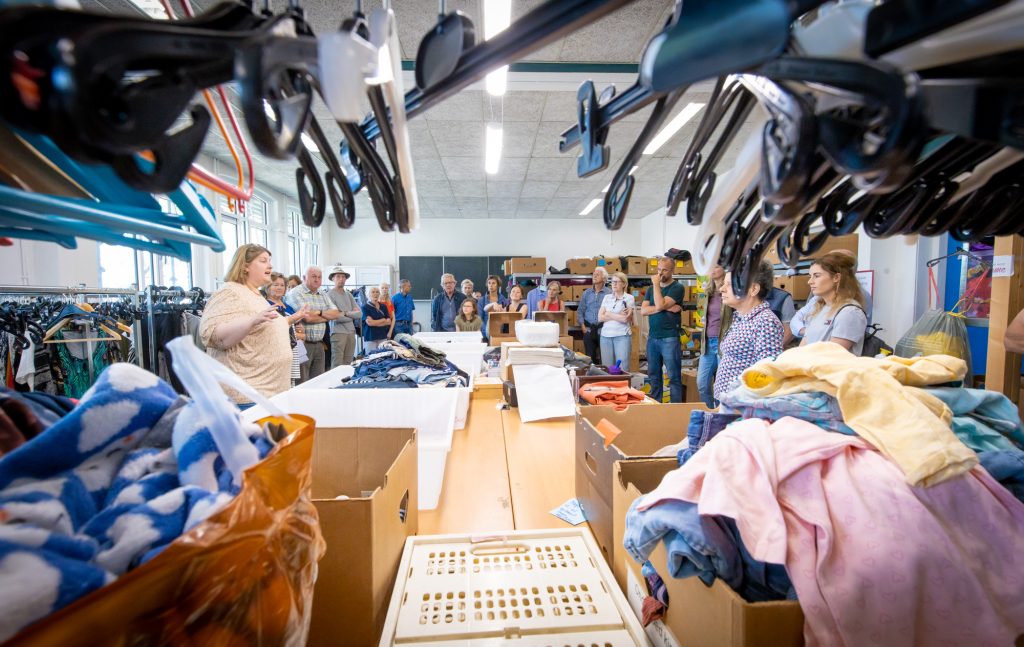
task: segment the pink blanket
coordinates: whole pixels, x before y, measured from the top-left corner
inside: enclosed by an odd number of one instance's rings
[[[640,510],[671,498],[698,503],[700,513],[735,518],[745,544],[757,560],[785,564],[805,614],[805,639],[808,645],[972,646],[1011,645],[1024,630],[1024,506],[980,467],[930,488],[910,487],[899,468],[857,437],[825,432],[807,422],[787,417],[773,424],[753,419],[733,424],[701,449],[684,466],[666,475],[659,487],[641,499]]]

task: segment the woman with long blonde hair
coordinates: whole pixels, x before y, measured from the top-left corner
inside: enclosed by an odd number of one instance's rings
[[[793,331],[803,336],[802,345],[823,341],[833,341],[856,355],[861,355],[867,324],[864,297],[855,274],[855,260],[846,254],[832,252],[827,254],[813,262],[809,270],[808,281],[812,294],[818,298],[804,307],[800,313],[805,326],[802,331]]]

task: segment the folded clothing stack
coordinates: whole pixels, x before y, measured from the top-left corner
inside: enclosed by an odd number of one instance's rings
[[[565,357],[561,347],[548,347],[516,346],[508,349],[507,363],[512,366],[531,365],[541,364],[556,367],[563,367],[565,363]]]
[[[336,388],[398,388],[437,387],[464,387],[469,385],[469,376],[447,360],[445,354],[408,335],[400,334],[393,340],[384,341],[379,347],[353,363],[354,374]]]
[[[0,641],[153,558],[171,542],[225,506],[239,490],[239,480],[227,469],[199,408],[179,397],[172,387],[153,374],[131,364],[117,363],[107,368],[74,409],[37,436],[0,458],[0,610]],[[238,421],[239,425],[262,458],[275,444],[264,429]]]
[[[579,396],[588,403],[592,405],[609,405],[620,411],[627,409],[629,405],[643,403],[646,397],[644,393],[630,387],[628,380],[592,382],[579,387]]]

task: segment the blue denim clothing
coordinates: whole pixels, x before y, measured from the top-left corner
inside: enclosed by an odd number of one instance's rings
[[[528,308],[527,318],[532,319],[534,314],[539,308],[540,301],[544,299],[546,295],[546,290],[541,287],[537,287],[529,292],[526,297],[526,300]]]
[[[707,337],[704,352],[700,355],[697,374],[697,384],[700,398],[708,408],[716,408],[718,404],[713,392],[714,381],[719,361],[718,349],[719,343],[719,337]]]
[[[663,386],[662,365],[669,378],[670,390],[670,402],[675,403],[682,403],[681,360],[681,349],[678,337],[657,338],[649,337],[647,345],[648,373],[648,383],[650,387],[650,397],[659,402],[662,400]]]
[[[413,330],[411,322],[402,322],[396,321],[394,329],[394,335],[402,334],[413,335]]]
[[[1020,449],[1024,449],[1024,427],[1021,423],[1017,409],[1009,399],[1001,393],[986,390],[948,387],[930,387],[923,390],[943,401],[953,413],[952,429],[964,444],[976,452]]]
[[[397,331],[397,322],[408,322],[411,324],[415,307],[414,300],[411,293],[408,295],[404,295],[400,292],[391,297],[392,303],[395,309],[394,313],[396,322],[396,333]]]
[[[741,385],[720,395],[720,403],[734,413],[738,413],[744,418],[758,418],[774,421],[789,416],[804,420],[829,431],[851,435],[856,435],[852,428],[843,422],[843,417],[836,399],[822,392],[805,392],[773,397],[760,397],[755,395]]]
[[[631,345],[632,339],[631,335],[623,335],[615,337],[600,337],[600,348],[601,358],[607,367],[614,365],[617,361],[621,360],[620,367],[623,372],[628,372],[630,368]]]
[[[455,291],[450,300],[443,291],[434,297],[431,304],[431,330],[434,332],[456,332],[454,321],[462,302],[467,297],[459,291]]]
[[[578,304],[577,312],[582,315],[582,320],[589,326],[599,324],[598,317],[601,304],[605,296],[612,293],[609,287],[604,287],[596,293],[592,285],[584,291]]]
[[[1024,501],[1024,451],[1015,449],[999,451],[985,451],[977,453],[981,464],[990,474],[994,478],[1005,487],[1019,500]]]
[[[795,599],[795,592],[783,566],[759,562],[753,559],[743,545],[734,521],[724,517],[699,515],[697,504],[676,500],[666,501],[641,512],[636,509],[642,498],[634,502],[627,513],[623,545],[631,556],[639,563],[646,562],[660,540],[664,540],[668,556],[667,571],[670,576],[678,578],[697,576],[709,587],[716,578],[721,579],[743,597],[751,602],[786,599]]]
[[[381,342],[382,346],[368,352],[365,358],[353,363],[354,374],[336,388],[367,388],[395,382],[407,382],[414,386],[443,384],[448,387],[457,387],[469,385],[468,375],[446,359],[443,354],[421,344],[414,338],[402,334],[394,340]]]
[[[688,439],[688,447],[677,452],[677,458],[679,465],[683,464],[711,439],[730,424],[740,419],[741,415],[733,414],[699,411],[691,411],[687,433]]]

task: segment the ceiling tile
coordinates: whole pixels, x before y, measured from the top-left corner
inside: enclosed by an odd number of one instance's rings
[[[572,124],[560,122],[541,122],[538,130],[532,153],[533,157],[561,157],[564,155],[559,152],[558,146],[561,133]]]
[[[454,200],[456,206],[461,209],[465,210],[486,211],[488,206],[488,201],[486,197],[456,197]]]
[[[638,61],[642,52],[648,41],[664,24],[672,3],[668,0],[637,0],[595,22],[566,36],[559,59],[565,61],[592,61],[615,62]]]
[[[444,157],[441,161],[448,178],[452,182],[463,180],[484,180],[486,176],[483,166],[482,154],[480,157]]]
[[[498,173],[488,176],[488,181],[509,182],[521,182],[525,180],[530,160],[524,157],[511,157],[502,159],[499,166]]]
[[[586,204],[587,200],[579,198],[567,198],[558,197],[547,200],[546,211],[558,213],[562,214],[566,217],[572,217],[578,214]]]
[[[441,181],[446,180],[447,176],[439,158],[431,159],[426,159],[418,158],[414,148],[414,171],[416,181]]]
[[[516,157],[527,158],[531,156],[539,125],[537,122],[505,122],[503,126],[503,140],[502,151],[503,157]]]
[[[472,90],[463,90],[457,94],[449,97],[442,102],[432,107],[423,114],[424,118],[429,122],[446,121],[484,121],[483,100],[484,92]]]
[[[428,123],[438,152],[443,157],[464,157],[469,156],[476,157],[482,161],[484,145],[484,126],[482,122],[439,121]]]
[[[546,93],[530,91],[517,91],[515,92],[507,92],[501,100],[501,113],[505,123],[522,121],[533,122],[540,122]],[[488,106],[486,92],[484,98],[485,111]]]
[[[545,217],[545,211],[525,211],[521,209],[516,211],[516,219],[540,219]]]
[[[536,198],[540,199],[554,197],[558,190],[560,185],[558,182],[548,182],[532,181],[528,180],[524,185],[521,194],[521,198]]]
[[[522,182],[493,181],[489,179],[487,182],[487,192],[488,198],[518,198],[522,188]]]
[[[566,155],[555,158],[542,158],[534,157],[530,159],[527,174],[527,180],[544,181],[552,181],[561,180],[570,169],[574,169],[576,164],[574,156],[570,155]]]
[[[417,181],[416,188],[419,195],[425,198],[445,198],[450,199],[453,197],[451,188],[448,181]]]
[[[572,197],[579,198],[588,197],[593,198],[600,196],[600,191],[603,186],[602,184],[582,181],[578,180],[568,180],[561,183],[557,193],[558,197]]]
[[[413,121],[409,123],[409,129],[410,145],[414,159],[435,159],[439,157],[434,141],[427,122],[423,121]]]
[[[635,175],[638,180],[658,182],[666,186],[670,183],[674,177],[679,164],[678,159],[656,158],[646,158]]]
[[[564,122],[566,128],[576,123],[577,119],[577,92],[573,91],[551,91],[546,93],[546,98],[541,121],[556,122]]]
[[[486,197],[486,181],[480,180],[458,180],[451,182],[451,186],[452,192],[455,197],[477,197],[482,198]]]
[[[551,198],[543,198],[531,196],[527,196],[524,189],[519,201],[519,209],[529,211],[542,211],[546,210]]]

